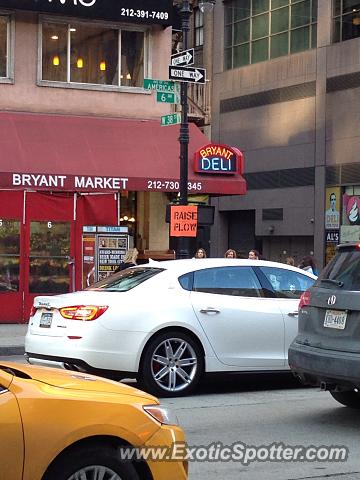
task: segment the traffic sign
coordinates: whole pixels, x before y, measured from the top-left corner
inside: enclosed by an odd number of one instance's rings
[[[150,79],[145,78],[144,81],[143,88],[147,90],[155,90],[161,92],[174,92],[179,93],[180,91],[179,85],[171,81],[162,80]]]
[[[201,68],[177,66],[177,67],[170,65],[169,68],[169,80],[175,80],[194,83],[203,84],[206,82],[206,70]]]
[[[171,55],[171,64],[172,66],[176,66],[193,65],[194,61],[194,50],[192,47],[191,49],[185,50],[175,54]]]
[[[175,114],[166,115],[161,117],[161,126],[168,126],[181,123],[181,114],[179,113],[173,113]]]
[[[167,93],[169,92],[164,93],[160,92],[156,92],[157,94],[157,96],[156,97],[158,102],[175,104],[179,104],[180,102],[180,95],[176,93]]]

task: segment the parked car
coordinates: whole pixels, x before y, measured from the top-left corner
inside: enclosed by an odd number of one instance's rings
[[[144,389],[158,395],[176,396],[191,392],[205,372],[264,371],[283,371],[288,369],[287,356],[288,346],[297,333],[297,309],[299,296],[312,285],[316,277],[297,268],[278,263],[255,260],[207,259],[192,259],[149,263],[143,266],[134,267],[114,275],[82,291],[63,295],[37,297],[34,302],[26,338],[25,348],[29,362],[59,362],[69,369],[96,373],[115,378],[136,377]]]
[[[187,480],[187,463],[180,458],[170,461],[156,461],[150,458],[141,461],[121,460],[120,449],[128,447],[162,447],[172,449],[175,442],[185,442],[184,432],[176,425],[177,419],[168,409],[161,406],[156,398],[126,385],[93,376],[58,369],[4,362],[0,362],[0,450],[1,478],[15,480],[91,480],[95,479],[112,480],[183,480]]]
[[[360,408],[360,396],[359,392],[360,384],[360,243],[339,245],[335,256],[320,274],[315,284],[306,292],[302,295],[299,306],[299,332],[289,348],[289,364],[294,373],[305,384],[320,386],[322,390],[328,390],[335,400],[346,406],[354,408]]]

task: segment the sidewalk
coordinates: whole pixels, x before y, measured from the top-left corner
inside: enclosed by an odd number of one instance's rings
[[[24,355],[24,342],[27,329],[27,324],[0,324],[0,356]]]

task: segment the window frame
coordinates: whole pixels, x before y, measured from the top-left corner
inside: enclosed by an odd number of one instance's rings
[[[0,9],[0,16],[8,18],[7,39],[7,62],[6,69],[7,77],[0,77],[0,83],[7,84],[15,84],[14,70],[15,60],[14,62],[15,52],[15,16],[14,12],[11,12],[7,10]]]
[[[318,18],[316,15],[316,21],[313,20],[313,5],[319,0],[310,0],[309,11],[310,9],[309,23],[293,27],[291,25],[292,13],[292,9],[306,0],[288,0],[287,4],[272,8],[272,2],[269,2],[269,7],[266,11],[254,14],[253,11],[253,0],[250,0],[250,5],[249,14],[243,17],[239,20],[235,20],[233,12],[231,15],[231,21],[226,22],[226,14],[224,17],[224,38],[227,38],[226,32],[227,28],[231,28],[231,44],[224,46],[224,58],[223,65],[225,70],[240,68],[265,61],[275,60],[279,58],[313,49],[313,28],[318,22]],[[298,31],[306,27],[309,31],[309,48],[296,52],[292,52],[292,47],[291,36],[292,32]],[[288,8],[288,28],[284,30],[271,34],[272,18],[274,13],[286,8]],[[271,57],[271,42],[274,37],[285,34],[287,34],[287,54]],[[267,35],[253,39],[253,20],[263,15],[268,15],[268,30]],[[234,39],[235,25],[246,21],[250,22],[248,40],[235,44]],[[267,39],[267,57],[266,59],[253,62],[253,53],[254,43]],[[243,47],[248,45],[249,53],[248,63],[244,63],[234,67],[235,50]],[[235,4],[236,0],[231,0],[225,3],[225,8]]]
[[[335,15],[336,4],[336,0],[333,0],[332,6],[331,25],[331,44],[335,44],[340,43],[358,38],[360,38],[360,32],[358,36],[353,37],[343,40],[342,35],[343,37],[343,17],[348,18],[356,12],[350,11],[352,12],[343,13],[344,0],[340,0],[340,13],[337,15]],[[337,20],[340,20],[340,24],[339,39],[337,40],[334,39],[335,31],[335,25]],[[358,13],[360,17],[360,8]]]
[[[197,9],[194,9],[194,38],[193,45],[194,43],[194,48],[202,48],[204,45],[204,14],[199,8],[195,8]],[[201,43],[198,42],[198,36],[201,37]],[[199,22],[199,24],[196,23]]]
[[[38,51],[37,74],[37,86],[41,86],[59,88],[65,88],[85,90],[121,92],[143,94],[151,94],[151,91],[145,90],[142,86],[135,87],[129,86],[109,85],[73,82],[69,82],[69,63],[70,33],[68,30],[67,47],[67,82],[44,80],[42,78],[42,54],[43,50],[42,39],[42,28],[44,23],[50,23],[63,25],[68,24],[88,26],[89,22],[83,19],[68,17],[55,17],[47,15],[39,15],[38,28]],[[106,27],[110,29],[133,31],[144,33],[144,78],[151,78],[152,52],[151,43],[152,45],[151,27],[147,26],[119,23],[92,20],[90,26],[101,27]],[[121,66],[121,36],[119,35],[118,47],[119,55],[119,73]]]

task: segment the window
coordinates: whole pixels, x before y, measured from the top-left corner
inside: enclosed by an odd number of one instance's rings
[[[333,41],[334,43],[360,37],[360,0],[334,0],[333,5]]]
[[[276,297],[281,298],[297,299],[300,298],[301,294],[313,285],[314,280],[309,277],[298,272],[281,268],[267,267],[258,267],[258,268],[266,278],[275,293]]]
[[[250,267],[220,267],[209,269],[199,270],[194,272],[193,291],[206,293],[235,296],[258,297],[262,296],[261,286],[252,268]]]
[[[142,283],[150,279],[156,275],[164,271],[164,269],[158,268],[141,267],[134,269],[127,269],[120,272],[112,275],[86,288],[86,290],[93,290],[97,291],[101,290],[111,292],[125,292],[130,290],[136,287]]]
[[[46,21],[41,24],[42,43],[41,80],[47,82],[61,82],[80,84],[112,86],[142,87],[145,73],[145,53],[146,35],[144,31],[129,29],[121,29],[107,26],[91,25],[80,23],[75,24],[51,22]]]
[[[13,59],[13,55],[11,49],[11,20],[10,16],[6,15],[0,15],[0,82],[12,79],[13,75],[13,67],[12,63]]]
[[[0,219],[0,292],[14,292],[19,291],[19,280],[20,258],[20,221],[16,220],[6,220]]]
[[[316,47],[317,7],[317,0],[231,0],[225,4],[225,50],[224,61],[225,69],[230,69],[267,60],[302,51]]]
[[[204,14],[198,8],[194,10],[194,46],[196,47],[203,46],[204,42]]]

